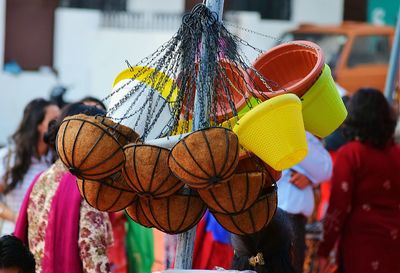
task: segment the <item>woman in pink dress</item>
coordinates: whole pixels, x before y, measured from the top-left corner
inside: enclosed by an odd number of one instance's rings
[[[348,107],[349,114],[344,124],[344,134],[350,141],[338,151],[331,181],[332,187],[328,210],[324,222],[324,238],[319,247],[320,265],[320,272],[330,272],[328,268],[332,268],[328,260],[330,252],[337,246],[336,262],[340,273],[400,272],[400,146],[395,144],[393,137],[396,124],[396,118],[390,106],[381,92],[373,89],[361,89],[351,97]]]

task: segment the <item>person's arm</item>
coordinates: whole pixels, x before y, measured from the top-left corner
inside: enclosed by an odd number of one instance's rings
[[[7,171],[10,167],[11,161],[11,149],[9,148],[4,148],[0,149],[0,191],[1,195],[5,190],[6,186],[5,176]],[[18,217],[18,214],[16,213],[4,203],[0,201],[0,219],[2,219],[13,222],[15,223]]]
[[[332,173],[332,161],[329,152],[325,149],[323,145],[316,137],[309,133],[307,133],[308,154],[302,161],[292,168],[295,171],[301,174],[306,176],[312,183],[312,184],[317,185],[323,181],[327,180],[331,177]]]
[[[355,175],[359,168],[359,163],[356,154],[350,146],[344,146],[343,149],[339,150],[336,160],[331,181],[331,192],[328,209],[325,217],[323,221],[323,239],[319,247],[318,254],[322,257],[327,258],[330,252],[333,248],[337,240],[340,236],[347,217],[351,211],[352,197],[355,186]]]
[[[8,206],[1,202],[0,203],[0,218],[8,221],[13,222],[15,223],[17,219],[18,215],[19,214],[14,213]]]
[[[301,190],[306,188],[308,186],[313,184],[309,178],[305,175],[302,174],[295,171],[292,171],[292,173],[291,177],[289,181],[291,183]]]
[[[110,266],[107,251],[108,246],[112,244],[112,233],[110,220],[108,214],[97,210],[88,205],[86,201],[83,200],[81,204],[79,236],[78,243],[83,268],[83,272],[87,273],[106,272],[110,272]]]

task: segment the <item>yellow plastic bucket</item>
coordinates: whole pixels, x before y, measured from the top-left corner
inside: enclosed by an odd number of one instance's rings
[[[311,87],[302,97],[302,110],[305,129],[313,134],[323,138],[330,134],[343,123],[347,115],[347,111],[343,102],[338,92],[334,81],[331,75],[331,71],[328,65],[325,65],[322,73],[315,83]]]
[[[277,171],[289,168],[304,159],[308,152],[305,132],[301,110],[301,101],[295,94],[284,94],[275,97],[263,102],[244,115],[237,123],[233,130],[237,134],[240,144],[252,152]]]
[[[237,116],[235,116],[227,120],[219,125],[225,128],[229,128],[229,129],[233,128],[238,121],[248,112],[252,109],[253,109],[262,102],[260,100],[253,97],[249,97],[249,102],[252,106],[251,108],[246,104],[244,108],[239,111]]]

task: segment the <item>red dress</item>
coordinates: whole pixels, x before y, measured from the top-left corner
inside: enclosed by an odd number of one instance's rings
[[[338,253],[338,263],[345,273],[367,273],[371,272],[394,273],[400,273],[400,145],[393,145],[382,150],[376,149],[368,145],[362,144],[356,140],[345,145],[338,151],[331,181],[332,185],[329,207],[324,222],[324,239],[319,246],[319,255],[326,258],[338,240],[339,244]]]

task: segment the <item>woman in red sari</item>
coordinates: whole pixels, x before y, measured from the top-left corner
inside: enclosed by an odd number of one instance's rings
[[[331,181],[332,185],[330,200],[327,214],[324,220],[324,237],[318,251],[320,258],[320,272],[330,272],[328,258],[330,252],[337,246],[337,257],[336,262],[341,273],[400,272],[400,146],[395,144],[393,138],[396,122],[396,118],[390,106],[381,92],[373,89],[361,89],[351,97],[348,107],[349,114],[344,124],[344,134],[350,141],[338,151]]]

